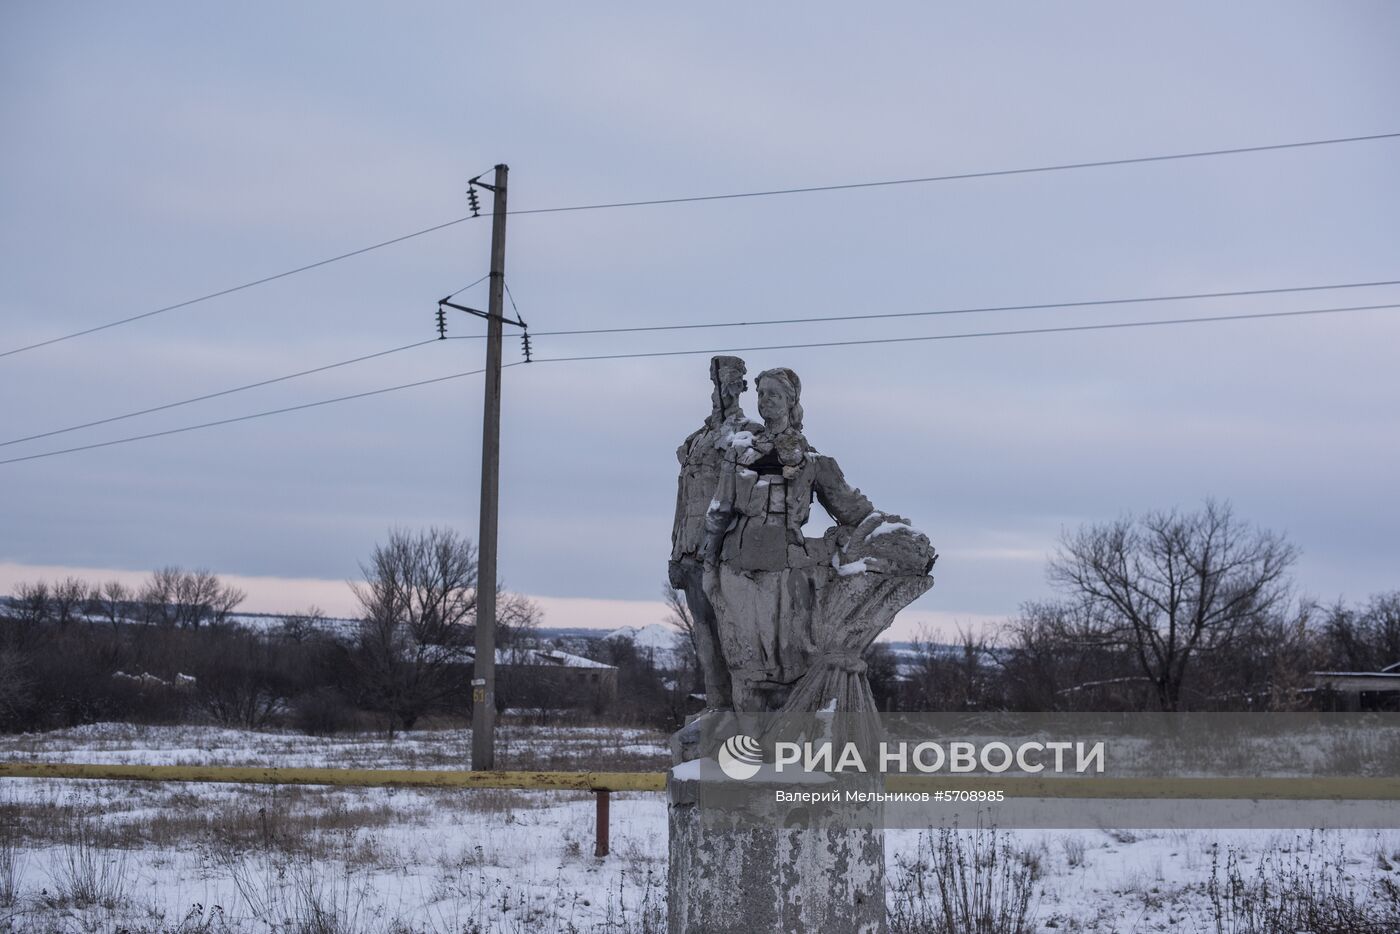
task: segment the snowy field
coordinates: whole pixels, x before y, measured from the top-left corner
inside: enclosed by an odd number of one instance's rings
[[[593,858],[593,799],[586,793],[328,788],[0,779],[0,931],[648,932],[665,930],[666,810],[661,794],[614,794],[611,856]],[[1025,898],[1026,931],[1400,931],[1400,896],[1390,879],[1400,880],[1400,832],[1119,831],[1109,830],[1001,833],[894,830],[887,834],[892,927],[895,932],[971,930],[961,896],[944,901],[939,886],[981,884],[966,899],[1014,921]],[[0,759],[166,764],[451,768],[459,766],[471,737],[464,731],[418,731],[397,736],[316,737],[189,727],[156,728],[103,724],[46,734],[0,737]],[[668,762],[663,735],[636,730],[514,727],[502,730],[501,759],[510,768],[657,770]]]

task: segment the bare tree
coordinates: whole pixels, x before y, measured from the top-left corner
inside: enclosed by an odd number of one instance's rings
[[[1302,709],[1311,703],[1312,672],[1322,667],[1321,643],[1314,620],[1322,611],[1314,602],[1303,600],[1297,607],[1285,606],[1273,612],[1256,614],[1244,625],[1230,645],[1203,657],[1197,668],[1200,686],[1215,705],[1215,709],[1290,710]]]
[[[664,622],[685,636],[685,641],[677,643],[676,651],[672,653],[675,663],[675,689],[672,707],[680,711],[680,720],[684,721],[684,714],[690,710],[692,694],[703,694],[705,690],[704,675],[700,665],[695,620],[686,600],[684,591],[673,587],[668,580],[663,583],[661,591],[667,612]]]
[[[292,679],[287,670],[286,651],[262,635],[234,629],[214,629],[201,634],[194,641],[195,657],[192,661],[195,676],[193,686],[196,702],[216,723],[248,729],[265,729],[284,710],[292,690]]]
[[[1003,705],[1001,683],[994,670],[997,665],[993,642],[987,635],[958,627],[956,644],[940,643],[932,631],[924,627],[913,641],[913,653],[905,665],[905,676],[900,683],[901,707],[912,711],[961,711],[998,709]]]
[[[176,622],[176,614],[174,609],[175,595],[179,576],[181,572],[179,568],[172,566],[166,566],[153,571],[150,579],[142,586],[137,598],[140,605],[141,621],[146,624],[173,627]]]
[[[368,565],[361,565],[365,583],[351,585],[364,613],[354,653],[358,678],[369,704],[388,713],[393,728],[410,729],[423,714],[444,703],[453,693],[461,690],[461,671],[471,639],[477,599],[477,565],[475,545],[454,531],[435,527],[422,531],[392,530],[386,543],[376,546]]]
[[[134,596],[130,589],[116,579],[101,585],[92,587],[88,597],[88,612],[90,616],[103,620],[110,626],[115,634],[131,612]]]
[[[499,649],[512,649],[532,646],[536,641],[536,634],[543,615],[538,605],[523,595],[504,592],[502,584],[498,583],[498,598],[496,628],[496,644]],[[473,609],[473,624],[470,632],[473,642],[475,637]]]
[[[175,608],[177,624],[184,628],[196,629],[203,625],[216,625],[226,623],[233,610],[247,597],[243,591],[222,583],[216,575],[205,568],[178,574],[175,584]]]
[[[0,725],[8,729],[20,725],[25,710],[30,706],[34,681],[28,668],[28,658],[24,652],[0,645]]]
[[[166,566],[156,570],[137,596],[143,622],[163,626],[196,629],[203,625],[224,623],[246,596],[244,592],[230,585],[223,584],[216,575],[205,569],[187,571],[177,566]]]
[[[694,620],[686,602],[683,591],[673,587],[668,580],[662,587],[662,596],[667,609],[667,614],[665,622],[684,634],[692,649],[698,652],[695,642],[695,631]]]
[[[1400,662],[1400,591],[1372,595],[1365,605],[1351,608],[1340,600],[1327,610],[1322,630],[1326,648],[1325,664],[1332,669],[1355,671],[1375,671]]]
[[[318,607],[313,605],[303,611],[282,615],[277,633],[283,639],[298,645],[303,644],[324,634],[326,630],[326,618],[324,612]]]
[[[1372,596],[1363,611],[1363,618],[1376,652],[1378,668],[1400,663],[1400,590]]]
[[[1103,636],[1129,650],[1142,676],[1150,681],[1161,710],[1178,710],[1189,667],[1196,654],[1228,646],[1245,622],[1284,603],[1288,592],[1287,570],[1296,558],[1296,550],[1279,535],[1237,521],[1229,505],[1208,500],[1201,511],[1183,514],[1174,510],[1082,527],[1073,534],[1065,533],[1049,567],[1049,579],[1085,608],[1087,618],[1096,621]]]
[[[15,586],[16,616],[22,621],[30,623],[40,623],[49,621],[54,614],[50,589],[46,582],[40,581],[33,584],[22,582]]]
[[[1023,604],[1018,616],[1008,622],[1002,633],[1007,647],[1000,663],[1009,706],[1015,710],[1045,711],[1067,709],[1120,709],[1140,694],[1146,680],[1119,640],[1107,633],[1094,607],[1081,601],[1033,601]]]
[[[76,621],[86,608],[89,587],[87,583],[76,577],[70,576],[52,585],[51,591],[51,602],[54,621],[63,626]]]

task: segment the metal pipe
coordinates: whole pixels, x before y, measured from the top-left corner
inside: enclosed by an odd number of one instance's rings
[[[666,772],[583,772],[418,770],[199,766],[157,766],[117,764],[0,762],[0,777],[175,782],[199,782],[380,787],[508,788],[513,789],[603,791],[663,791],[666,786]]]

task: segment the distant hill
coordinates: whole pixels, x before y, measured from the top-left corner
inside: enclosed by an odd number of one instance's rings
[[[656,666],[662,668],[674,668],[679,666],[682,659],[685,636],[673,627],[660,623],[654,623],[642,627],[624,626],[600,637],[608,641],[621,641],[630,642],[637,650],[639,654],[650,657]]]

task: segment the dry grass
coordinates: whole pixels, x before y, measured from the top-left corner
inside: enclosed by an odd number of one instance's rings
[[[0,921],[6,920],[8,911],[14,907],[18,901],[20,881],[24,874],[26,861],[23,852],[20,848],[20,837],[17,829],[11,821],[0,815]]]
[[[128,861],[126,851],[109,849],[98,841],[94,832],[99,825],[93,817],[85,817],[60,826],[61,845],[52,856],[49,869],[54,888],[44,899],[51,908],[84,908],[99,907],[112,911],[129,901]]]
[[[1022,934],[1034,928],[1031,903],[1043,853],[1039,849],[1017,850],[1004,833],[980,825],[974,829],[942,828],[930,835],[921,835],[914,855],[898,859],[891,868],[889,912],[889,928],[895,934]]]
[[[592,888],[578,870],[593,871],[591,796],[577,792],[494,789],[368,789],[303,786],[214,785],[25,780],[9,785],[16,793],[0,801],[0,897],[9,871],[12,908],[0,908],[0,930],[121,930],[135,932],[336,932],[477,931],[496,934],[603,931],[639,934],[661,930],[664,919],[664,852],[614,829],[615,858],[598,865],[609,885]],[[461,769],[471,738],[467,730],[416,731],[393,739],[367,734],[320,737],[206,728],[101,724],[42,735],[0,737],[0,758],[49,761]],[[501,730],[497,758],[505,768],[622,771],[660,770],[670,762],[664,736],[638,729],[507,727]],[[182,903],[150,892],[152,883],[183,873],[190,891],[209,893]],[[520,841],[537,838],[540,821],[558,829],[544,859]],[[558,856],[562,891],[550,895],[540,875]],[[547,810],[588,801],[562,819]]]
[[[12,873],[6,907],[0,907],[0,930],[70,930],[65,919],[81,915],[90,930],[209,932],[243,931],[251,918],[257,930],[319,934],[407,931],[394,920],[420,906],[396,903],[383,889],[383,878],[403,872],[419,853],[402,854],[381,843],[380,829],[416,826],[440,836],[446,814],[453,825],[487,821],[499,831],[478,836],[455,857],[437,860],[438,897],[470,898],[450,912],[464,923],[443,924],[430,930],[509,932],[518,916],[544,917],[523,888],[504,893],[485,882],[498,873],[512,826],[530,812],[581,795],[565,792],[526,793],[512,790],[433,790],[422,794],[379,789],[370,797],[355,789],[239,787],[230,795],[200,795],[179,786],[165,786],[161,797],[147,783],[130,783],[132,796],[113,793],[100,805],[81,795],[56,795],[0,803],[0,872],[27,851],[48,850],[42,888],[31,877],[27,894],[18,892],[22,871]],[[231,881],[237,897],[220,905],[191,905],[183,918],[157,917],[134,897],[140,887],[129,867],[151,852],[203,866],[208,879]],[[620,894],[607,910],[618,921],[606,931],[651,931],[659,928],[638,924]],[[628,852],[626,872],[665,878],[634,844]],[[655,881],[648,893],[650,919],[660,918],[665,907]],[[152,916],[148,926],[131,920],[145,910]],[[518,930],[557,930],[539,925]],[[583,924],[559,932],[589,929]],[[575,833],[566,825],[560,837]]]
[[[1312,934],[1389,934],[1400,929],[1400,886],[1383,871],[1366,877],[1352,870],[1344,845],[1329,846],[1317,833],[1296,837],[1291,844],[1272,847],[1260,856],[1252,872],[1243,865],[1249,856],[1236,848],[1215,849],[1206,890],[1210,902],[1212,929],[1217,934],[1273,934],[1286,931],[1306,931]]]
[[[130,786],[130,796],[116,796],[124,805],[57,798],[0,802],[0,905],[3,901],[7,877],[13,879],[16,846],[68,845],[74,828],[82,828],[82,843],[108,850],[266,849],[324,859],[341,852],[336,841],[348,835],[358,835],[362,844],[353,855],[355,864],[382,865],[385,859],[372,842],[373,831],[382,827],[432,826],[444,811],[458,815],[489,814],[514,815],[555,804],[569,792],[525,792],[503,789],[460,790],[436,789],[423,795],[364,798],[353,790],[300,786],[239,786],[236,797],[201,796],[174,786],[157,786],[146,783],[104,783]]]
[[[1061,845],[1065,855],[1066,863],[1071,869],[1084,866],[1086,851],[1086,844],[1083,838],[1077,835],[1068,835],[1060,839]]]
[[[266,848],[249,852],[226,849],[218,852],[221,865],[234,882],[244,907],[262,925],[273,931],[303,934],[337,934],[389,929],[381,920],[382,903],[375,899],[374,879],[370,874],[358,872],[347,862],[315,859],[307,855],[290,856]]]

